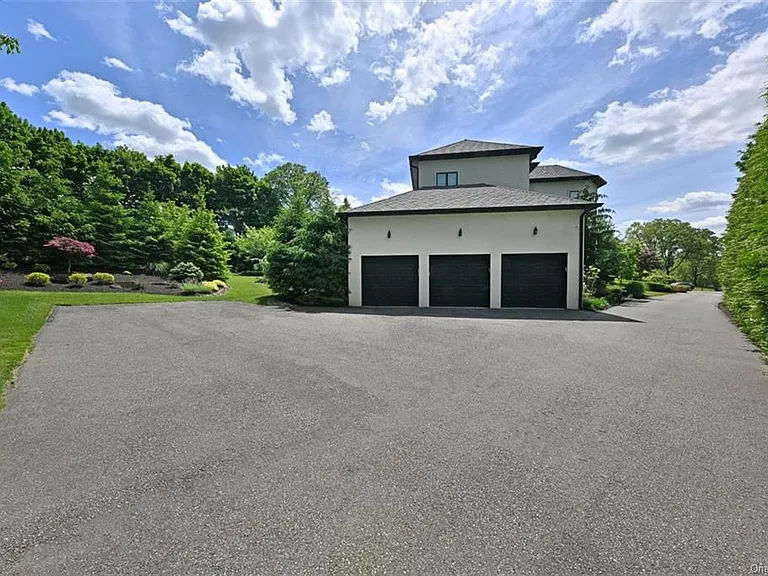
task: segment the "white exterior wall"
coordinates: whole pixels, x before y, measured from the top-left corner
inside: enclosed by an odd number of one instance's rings
[[[418,161],[419,187],[436,186],[436,172],[458,172],[458,185],[477,184],[481,183],[507,186],[525,190],[529,189],[529,164],[530,160],[528,153],[519,155],[433,160],[422,160]]]
[[[490,308],[501,308],[501,255],[511,253],[567,253],[567,309],[577,309],[579,305],[580,210],[550,210],[552,211],[468,214],[405,215],[401,216],[348,216],[350,253],[349,274],[349,306],[362,306],[361,257],[379,255],[419,255],[419,307],[429,307],[429,255],[491,254],[490,291]],[[535,225],[539,233],[534,236],[532,232]],[[458,236],[458,229],[462,228],[462,237]],[[391,232],[391,238],[387,238],[387,231]]]
[[[530,180],[530,190],[548,193],[561,196],[568,197],[569,191],[574,190],[582,190],[586,188],[593,192],[597,192],[597,186],[590,180],[542,181]]]

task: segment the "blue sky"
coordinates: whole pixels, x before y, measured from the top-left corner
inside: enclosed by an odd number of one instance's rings
[[[539,159],[600,173],[609,183],[604,189],[620,229],[632,221],[674,216],[720,232],[738,173],[733,165],[746,138],[766,112],[760,93],[768,80],[768,4],[755,0],[565,2],[544,0],[444,2],[383,1],[243,2],[216,0],[198,3],[112,0],[108,2],[5,2],[0,5],[0,30],[21,39],[23,54],[0,58],[0,97],[29,122],[63,129],[70,137],[90,143],[124,144],[151,154],[169,153],[213,167],[219,163],[248,163],[260,174],[282,161],[300,162],[323,173],[337,192],[359,203],[409,189],[407,155],[465,138],[546,146]]]

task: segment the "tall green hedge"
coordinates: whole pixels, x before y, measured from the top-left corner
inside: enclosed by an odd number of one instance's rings
[[[721,273],[725,303],[742,330],[768,354],[768,118],[766,118],[751,137],[737,165],[742,173],[728,217],[721,268]]]

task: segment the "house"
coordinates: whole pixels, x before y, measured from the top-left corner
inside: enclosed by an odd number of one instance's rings
[[[349,302],[351,306],[428,306],[580,308],[581,298],[583,258],[584,215],[601,204],[579,199],[577,194],[585,188],[594,191],[607,183],[600,176],[557,165],[543,166],[534,161],[543,147],[468,140],[464,140],[408,157],[413,190],[346,211],[350,251],[349,276]]]

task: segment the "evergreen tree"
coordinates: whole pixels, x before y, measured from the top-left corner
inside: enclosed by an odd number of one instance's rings
[[[214,212],[199,207],[192,215],[191,219],[184,225],[180,238],[174,246],[174,264],[180,262],[191,262],[203,270],[205,280],[226,279],[230,274],[227,266],[228,256],[222,234],[217,225]]]

